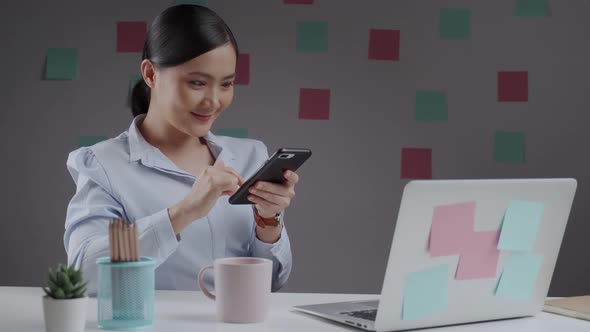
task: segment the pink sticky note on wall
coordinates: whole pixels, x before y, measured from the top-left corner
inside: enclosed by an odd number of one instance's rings
[[[283,3],[286,4],[313,4],[314,0],[283,0]]]
[[[475,213],[476,201],[467,202],[447,205],[443,205],[434,207],[429,246],[429,252],[431,257],[455,255],[461,254],[472,246],[472,240],[475,221]]]
[[[424,148],[402,148],[401,157],[401,179],[432,179],[432,149]]]
[[[236,77],[234,81],[234,84],[245,85],[249,84],[250,80],[250,54],[240,54],[237,60],[236,69]]]
[[[299,115],[299,119],[312,119],[327,120],[329,119],[330,101],[330,89],[318,89],[300,88]]]
[[[369,59],[378,60],[386,60],[397,61],[399,60],[400,46],[400,30],[370,29],[369,44]]]
[[[528,71],[498,71],[498,102],[528,102]]]
[[[147,26],[146,22],[117,22],[117,52],[142,52],[146,35],[147,30]]]
[[[490,231],[474,232],[471,236],[469,247],[465,249],[460,258],[456,273],[456,280],[487,278],[495,278],[496,276],[498,263],[500,252],[497,248],[500,233],[499,229],[495,231]]]

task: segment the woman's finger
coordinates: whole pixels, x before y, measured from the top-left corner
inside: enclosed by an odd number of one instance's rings
[[[259,191],[261,192],[265,192],[276,195],[290,198],[294,198],[294,186],[287,184],[279,184],[268,182],[263,181],[259,181],[249,189],[255,190],[254,195]]]
[[[284,196],[278,194],[272,193],[265,191],[252,188],[250,188],[249,193],[255,196],[259,197],[272,204],[280,206],[281,208],[285,208],[289,206],[290,201],[290,197]]]
[[[244,180],[240,174],[232,168],[230,167],[225,167],[225,171],[237,177],[238,179],[238,185],[241,186],[244,182]]]
[[[222,160],[218,160],[214,165],[213,167],[223,172],[236,176],[238,180],[238,185],[242,186],[241,185],[245,182],[244,181],[240,174],[232,168],[227,166],[225,166],[225,164]]]
[[[254,203],[258,208],[258,212],[265,215],[274,215],[281,212],[283,209],[282,207],[269,201],[257,196],[253,195],[248,195],[248,200]]]
[[[299,182],[299,177],[297,173],[293,171],[289,170],[286,170],[283,175],[287,181],[288,184],[294,185]]]
[[[230,195],[234,193],[238,190],[239,186],[239,181],[233,174],[229,174],[224,172],[222,172],[212,176],[214,185],[221,190],[222,195]]]

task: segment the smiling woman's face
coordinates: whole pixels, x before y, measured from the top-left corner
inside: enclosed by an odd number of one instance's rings
[[[155,78],[151,86],[150,112],[155,111],[161,113],[156,117],[165,121],[178,130],[193,137],[201,137],[207,134],[216,118],[227,108],[233,99],[236,62],[236,52],[232,45],[228,43],[174,67],[155,69]],[[144,64],[142,62],[142,70],[145,74]]]

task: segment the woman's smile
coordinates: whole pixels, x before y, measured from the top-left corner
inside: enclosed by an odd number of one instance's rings
[[[206,115],[204,115],[196,113],[191,112],[191,114],[194,118],[199,120],[205,122],[211,119],[212,118],[212,114]]]

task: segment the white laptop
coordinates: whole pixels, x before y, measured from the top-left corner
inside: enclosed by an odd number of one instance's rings
[[[491,179],[487,180],[412,180],[405,186],[380,296],[373,301],[315,304],[296,306],[295,310],[336,321],[370,331],[392,331],[476,322],[535,315],[541,311],[548,291],[577,186],[576,179]],[[465,228],[470,217],[473,223],[471,233]]]

